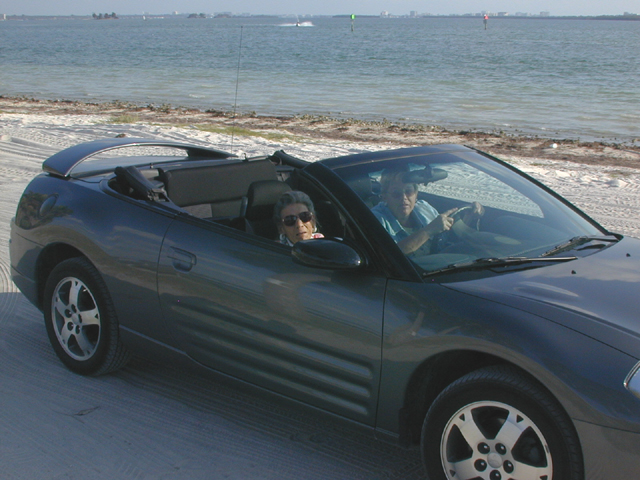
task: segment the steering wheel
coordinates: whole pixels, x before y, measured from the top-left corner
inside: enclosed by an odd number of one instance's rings
[[[467,205],[460,208],[449,216],[455,220],[450,231],[452,231],[458,239],[483,250],[498,252],[493,254],[499,255],[503,248],[507,246],[516,246],[522,243],[518,240],[507,236],[486,231],[480,231],[480,215],[475,221],[475,226],[470,226],[464,222],[463,218],[466,212],[474,210],[472,205]]]
[[[454,225],[459,221],[465,223],[463,219],[464,213],[473,209],[472,205],[465,205],[467,206],[460,207],[457,211],[450,215],[451,218],[454,219]],[[475,228],[476,232],[480,230],[480,216],[478,216],[476,220]],[[456,230],[452,225],[452,228],[455,232]],[[472,227],[467,225],[467,227],[472,228]],[[455,233],[459,236],[458,232]]]
[[[467,205],[460,208],[449,216],[454,222],[450,230],[441,232],[433,237],[431,247],[431,253],[437,253],[453,245],[462,240],[466,240],[480,230],[480,223],[478,218],[475,228],[468,226],[462,219],[466,211],[471,211],[472,207],[471,205]]]

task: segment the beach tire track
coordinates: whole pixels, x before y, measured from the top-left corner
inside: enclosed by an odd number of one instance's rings
[[[144,463],[159,465],[169,460],[170,456],[158,457],[158,450],[164,444],[171,443],[171,437],[182,438],[188,437],[192,443],[211,447],[210,460],[215,463],[226,457],[235,458],[235,463],[244,467],[234,467],[230,476],[236,478],[298,478],[307,480],[327,478],[374,479],[405,479],[422,478],[423,472],[419,453],[377,441],[369,435],[357,433],[340,423],[320,416],[314,417],[304,409],[254,396],[203,377],[190,371],[180,371],[139,360],[118,374],[119,381],[127,383],[130,391],[125,398],[132,404],[123,407],[122,415],[134,415],[139,427],[158,431],[157,423],[161,414],[163,424],[161,438],[154,439],[160,444],[146,444],[137,454]],[[266,467],[266,471],[256,477],[251,465]],[[326,469],[327,458],[336,470],[337,476],[329,474]],[[297,452],[294,461],[284,452]],[[156,408],[147,408],[144,403],[152,403]],[[247,477],[238,474],[242,470]]]
[[[0,263],[0,328],[2,328],[7,320],[12,316],[21,295],[11,279],[10,269],[6,262],[3,259]]]
[[[37,308],[30,303],[13,282],[9,263],[5,252],[0,259],[0,341],[3,372],[18,371],[25,360],[25,356],[30,356],[29,352],[50,352],[50,347],[46,337],[42,314]],[[32,328],[23,328],[26,324],[38,330],[38,334],[33,334]]]
[[[35,142],[14,137],[0,141],[0,151],[4,155],[14,156],[20,158],[20,164],[24,165],[25,162],[32,163],[35,165],[40,165],[42,161],[57,152],[59,148],[46,144]]]

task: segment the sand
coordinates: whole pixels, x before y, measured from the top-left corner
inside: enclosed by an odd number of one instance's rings
[[[28,303],[11,282],[7,248],[0,250],[0,462],[3,479],[235,479],[417,479],[423,476],[419,452],[388,445],[306,410],[299,410],[187,373],[137,359],[121,372],[95,379],[73,375],[57,360],[47,340],[41,313]],[[432,128],[305,117],[282,118],[243,116],[236,118],[226,113],[144,108],[116,103],[99,105],[0,98],[0,241],[8,245],[10,220],[22,191],[47,157],[76,143],[120,135],[164,139],[210,146],[247,156],[267,154],[279,149],[308,160],[365,151],[433,143],[464,143],[494,154],[525,171],[569,199],[610,230],[640,238],[640,150],[633,145],[578,144],[557,139],[536,139],[489,134],[450,132]]]
[[[339,155],[414,145],[445,143],[464,144],[485,151],[513,164],[567,198],[607,228],[625,234],[640,237],[640,215],[638,211],[640,180],[640,144],[580,143],[566,140],[508,136],[497,134],[446,131],[435,127],[340,120],[318,117],[262,117],[168,107],[137,106],[122,103],[90,104],[71,101],[50,101],[0,97],[0,171],[26,168],[24,156],[42,161],[55,152],[78,143],[117,135],[167,139],[219,148],[243,156],[264,155],[281,149],[292,155],[311,161]],[[36,165],[29,163],[28,174],[37,172]]]

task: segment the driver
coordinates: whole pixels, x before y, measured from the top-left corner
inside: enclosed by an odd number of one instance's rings
[[[437,235],[451,229],[455,220],[451,217],[459,208],[453,208],[439,215],[437,210],[424,200],[418,200],[418,184],[404,182],[403,177],[409,168],[383,170],[380,181],[382,201],[372,208],[372,212],[406,255],[416,256],[427,255],[431,253],[431,240]],[[477,202],[473,202],[471,210],[464,220],[477,218],[484,214],[484,208]]]

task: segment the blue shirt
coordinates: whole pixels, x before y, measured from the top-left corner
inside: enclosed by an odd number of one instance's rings
[[[396,243],[408,237],[411,234],[405,230],[385,202],[381,202],[373,207],[372,211],[385,229],[392,237]],[[415,205],[410,215],[413,224],[417,225],[421,228],[427,225],[439,215],[438,211],[424,200],[418,200]],[[428,253],[429,245],[430,242],[425,242],[425,244],[410,255],[423,255]]]

